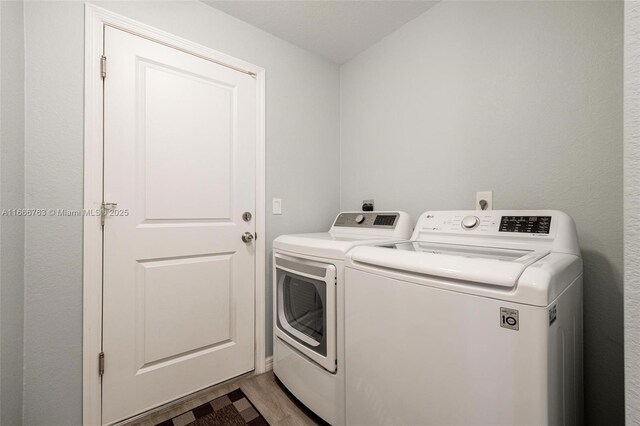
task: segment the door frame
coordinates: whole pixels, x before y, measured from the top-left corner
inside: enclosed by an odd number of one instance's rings
[[[251,75],[256,79],[257,105],[255,223],[256,227],[255,254],[255,373],[267,372],[266,341],[266,300],[265,291],[266,281],[265,170],[266,166],[265,141],[266,137],[265,118],[265,69],[193,42],[90,4],[85,3],[84,145],[84,197],[83,206],[86,211],[100,209],[102,200],[103,176],[103,83],[101,75],[101,57],[103,53],[104,32],[103,27],[107,25]],[[83,425],[101,424],[102,395],[98,356],[102,349],[102,230],[99,216],[84,215],[83,230]]]

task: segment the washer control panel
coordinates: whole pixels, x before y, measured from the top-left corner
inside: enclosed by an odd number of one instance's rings
[[[332,226],[339,227],[349,227],[372,228],[392,229],[396,227],[398,221],[399,213],[392,213],[386,212],[382,213],[370,212],[350,212],[348,213],[340,213]]]
[[[551,216],[502,216],[499,229],[499,232],[514,232],[532,234],[549,234],[551,220]]]
[[[427,212],[421,216],[416,229],[427,233],[440,232],[472,235],[477,234],[510,235],[548,236],[553,233],[553,217],[549,211],[541,211],[539,215],[535,215],[536,211],[522,213],[533,213],[519,215],[514,211],[491,211],[487,212],[475,211],[460,211],[458,212]]]
[[[542,210],[493,210],[485,211],[473,210],[451,211],[428,211],[421,214],[411,238],[414,241],[419,241],[492,247],[521,248],[550,251],[580,256],[580,250],[577,239],[575,223],[571,217],[562,211]]]

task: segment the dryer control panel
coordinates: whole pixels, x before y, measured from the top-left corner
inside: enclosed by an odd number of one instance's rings
[[[333,226],[338,227],[372,228],[393,229],[396,227],[400,214],[396,212],[346,212],[338,214]]]

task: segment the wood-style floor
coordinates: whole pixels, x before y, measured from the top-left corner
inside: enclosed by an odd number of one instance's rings
[[[274,375],[271,371],[260,375],[249,375],[206,389],[179,401],[160,408],[151,413],[124,423],[121,425],[134,426],[152,426],[181,414],[218,397],[240,388],[271,426],[309,426],[322,424],[322,421],[311,413],[278,384]]]

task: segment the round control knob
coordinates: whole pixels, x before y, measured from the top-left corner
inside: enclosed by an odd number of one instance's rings
[[[355,221],[358,225],[359,224],[363,223],[365,219],[364,215],[360,214],[355,217]]]
[[[476,228],[479,224],[480,221],[478,217],[474,216],[467,216],[462,219],[462,223],[461,224],[463,229],[471,230],[472,229]]]

